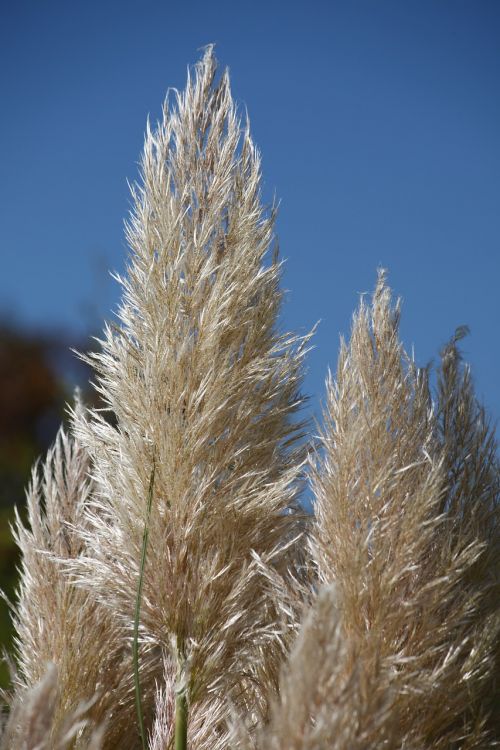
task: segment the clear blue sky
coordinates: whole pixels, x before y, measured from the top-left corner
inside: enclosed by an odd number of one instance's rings
[[[472,335],[463,342],[480,394],[496,420],[500,417],[499,389],[500,177],[500,2],[496,0],[344,0],[340,2],[150,2],[109,1],[37,2],[3,3],[0,13],[1,149],[0,211],[1,233],[0,310],[27,325],[65,327],[78,331],[108,313],[117,302],[117,288],[104,269],[124,269],[123,221],[129,206],[126,178],[134,179],[147,114],[157,119],[167,86],[184,87],[187,64],[196,61],[201,46],[214,41],[219,59],[230,68],[235,97],[249,110],[254,137],[262,152],[266,199],[275,194],[282,200],[278,228],[282,254],[288,260],[284,283],[290,291],[283,318],[288,327],[305,330],[321,319],[306,385],[316,409],[328,364],[335,366],[339,332],[347,333],[359,293],[373,289],[377,265],[388,267],[392,288],[404,298],[402,335],[420,363],[427,363],[459,324],[469,324]]]

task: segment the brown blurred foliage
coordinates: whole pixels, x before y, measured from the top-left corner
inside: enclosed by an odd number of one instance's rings
[[[39,457],[43,456],[55,437],[60,424],[66,419],[65,406],[77,385],[82,389],[85,398],[93,400],[88,384],[89,370],[71,351],[71,346],[81,350],[88,350],[88,338],[83,336],[81,340],[72,339],[66,334],[28,331],[8,323],[0,323],[0,587],[11,600],[15,592],[18,555],[10,530],[14,506],[23,509],[25,489],[29,481],[32,466]],[[0,644],[9,650],[11,643],[11,629],[7,604],[2,601],[0,605]],[[7,673],[4,667],[0,671],[0,684],[5,684]]]

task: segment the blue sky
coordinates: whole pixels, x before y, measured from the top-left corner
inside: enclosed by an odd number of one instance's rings
[[[466,358],[471,362],[478,391],[495,419],[500,417],[498,332],[500,264],[500,4],[495,0],[344,0],[340,2],[189,2],[32,2],[4,3],[0,15],[1,158],[0,203],[1,246],[0,311],[25,325],[83,330],[110,313],[117,300],[117,288],[105,269],[122,270],[126,253],[122,225],[130,204],[126,180],[135,178],[147,114],[156,120],[167,88],[184,86],[187,64],[195,62],[203,45],[214,41],[221,64],[229,65],[235,97],[249,111],[253,135],[263,154],[264,197],[282,199],[278,229],[282,254],[287,260],[284,282],[289,291],[283,319],[286,326],[305,331],[321,319],[305,387],[316,410],[328,364],[335,368],[339,333],[347,333],[359,293],[373,290],[378,265],[388,267],[391,287],[404,298],[402,336],[420,364],[429,362],[458,325],[469,324],[472,334],[462,343]]]

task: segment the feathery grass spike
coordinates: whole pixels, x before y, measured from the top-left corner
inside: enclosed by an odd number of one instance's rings
[[[304,424],[297,415],[303,401],[300,391],[307,340],[279,329],[281,264],[273,254],[275,210],[264,207],[260,197],[260,156],[233,101],[227,70],[218,75],[214,51],[210,47],[189,75],[186,87],[165,103],[162,120],[154,130],[148,126],[141,165],[141,183],[133,189],[134,206],[126,229],[130,252],[117,325],[106,329],[101,351],[89,357],[96,369],[98,389],[114,419],[107,422],[100,411],[92,409],[74,421],[74,429],[91,456],[96,498],[87,513],[96,538],[93,555],[73,562],[74,579],[114,613],[124,630],[132,630],[129,613],[134,610],[140,564],[151,446],[155,446],[155,510],[148,523],[148,552],[143,571],[140,628],[143,659],[156,651],[176,663],[175,642],[181,642],[189,675],[185,689],[190,718],[209,697],[218,711],[223,702],[251,709],[256,717],[266,713],[268,685],[276,685],[292,617],[283,600],[299,546],[296,542],[303,516],[296,505],[305,456],[303,442]],[[163,677],[162,658],[146,675],[140,662],[145,731],[153,722],[156,685]],[[218,733],[227,719],[220,712]]]
[[[133,190],[134,203],[127,229],[130,253],[116,326],[106,326],[100,351],[90,355],[104,409],[74,408],[71,437],[61,431],[41,470],[36,466],[27,498],[27,526],[17,516],[14,532],[22,557],[15,621],[18,664],[8,720],[1,730],[0,750],[37,747],[41,750],[186,750],[187,746],[201,750],[382,750],[478,750],[500,744],[500,576],[500,473],[494,432],[475,397],[470,374],[457,349],[463,328],[442,352],[434,401],[427,371],[419,371],[399,341],[399,310],[381,272],[371,304],[361,301],[348,343],[342,342],[336,375],[329,378],[320,447],[311,462],[315,515],[307,525],[310,544],[302,544],[305,521],[296,504],[307,457],[301,440],[305,426],[297,418],[307,340],[279,331],[281,263],[272,251],[275,211],[264,208],[260,198],[260,157],[232,99],[227,70],[219,77],[211,46],[188,76],[186,88],[165,103],[161,123],[146,132],[140,182]]]

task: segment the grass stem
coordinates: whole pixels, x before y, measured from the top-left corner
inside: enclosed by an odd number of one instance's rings
[[[174,744],[175,750],[187,750],[187,737],[188,715],[188,707],[185,686],[176,695],[175,720],[175,742]]]
[[[135,608],[133,642],[132,650],[133,654],[134,680],[137,717],[142,747],[143,750],[147,750],[146,738],[142,708],[139,669],[139,633],[140,613],[145,565],[149,530],[149,522],[152,505],[155,471],[155,462],[153,458],[153,465],[150,477],[148,493],[147,510],[143,534],[140,566]]]

